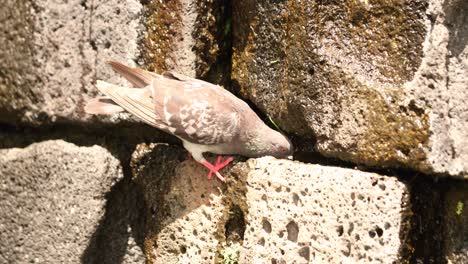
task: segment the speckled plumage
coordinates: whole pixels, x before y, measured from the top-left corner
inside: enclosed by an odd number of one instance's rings
[[[186,149],[191,152],[195,160],[203,164],[207,161],[203,158],[203,152],[211,152],[217,154],[238,154],[250,157],[269,155],[280,157],[285,157],[291,154],[291,145],[288,139],[278,132],[267,127],[247,104],[226,90],[216,85],[200,80],[167,71],[161,75],[135,68],[131,68],[119,63],[110,61],[109,64],[138,88],[121,87],[101,81],[97,81],[97,88],[107,96],[91,100],[85,108],[86,112],[94,114],[110,114],[125,110],[135,115],[148,124],[176,136],[182,140]],[[212,171],[222,178],[218,172]]]

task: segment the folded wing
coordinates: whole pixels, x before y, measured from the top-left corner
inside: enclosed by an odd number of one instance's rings
[[[110,114],[125,110],[133,114],[146,123],[193,143],[207,145],[220,144],[232,141],[238,134],[240,123],[240,115],[238,110],[246,104],[220,87],[209,83],[172,72],[166,72],[161,75],[136,68],[129,67],[114,61],[109,61],[112,68],[121,74],[138,88],[126,88],[101,81],[97,81],[97,87],[106,97],[92,99],[85,108],[87,113]]]

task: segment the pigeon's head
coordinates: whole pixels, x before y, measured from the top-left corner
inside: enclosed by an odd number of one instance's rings
[[[293,148],[292,144],[286,136],[277,131],[269,129],[260,135],[262,136],[257,138],[256,143],[255,156],[271,156],[279,158],[289,158],[293,152]]]

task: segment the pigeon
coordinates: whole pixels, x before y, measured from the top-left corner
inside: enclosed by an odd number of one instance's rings
[[[292,154],[292,144],[285,135],[268,127],[246,103],[220,86],[173,72],[165,72],[159,74],[138,68],[132,68],[115,61],[107,61],[109,65],[136,87],[131,88],[119,86],[98,80],[96,86],[105,96],[101,96],[91,99],[84,108],[85,112],[92,114],[102,114],[109,115],[125,111],[129,112],[151,126],[178,137],[182,142],[184,147],[196,161],[209,169],[208,180],[214,174],[222,181],[226,181],[219,171],[230,163],[234,159],[228,156],[225,161],[221,155],[239,155],[250,157],[273,156],[279,158],[286,158]],[[206,151],[218,155],[215,165],[208,162],[203,155]]]

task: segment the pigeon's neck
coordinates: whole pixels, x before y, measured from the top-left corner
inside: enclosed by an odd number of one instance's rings
[[[269,148],[265,142],[264,137],[270,133],[272,132],[270,130],[266,125],[262,124],[262,125],[253,129],[250,129],[247,134],[247,140],[242,140],[242,142],[245,142],[244,151],[244,155],[250,157],[260,157],[265,155],[270,151]]]

